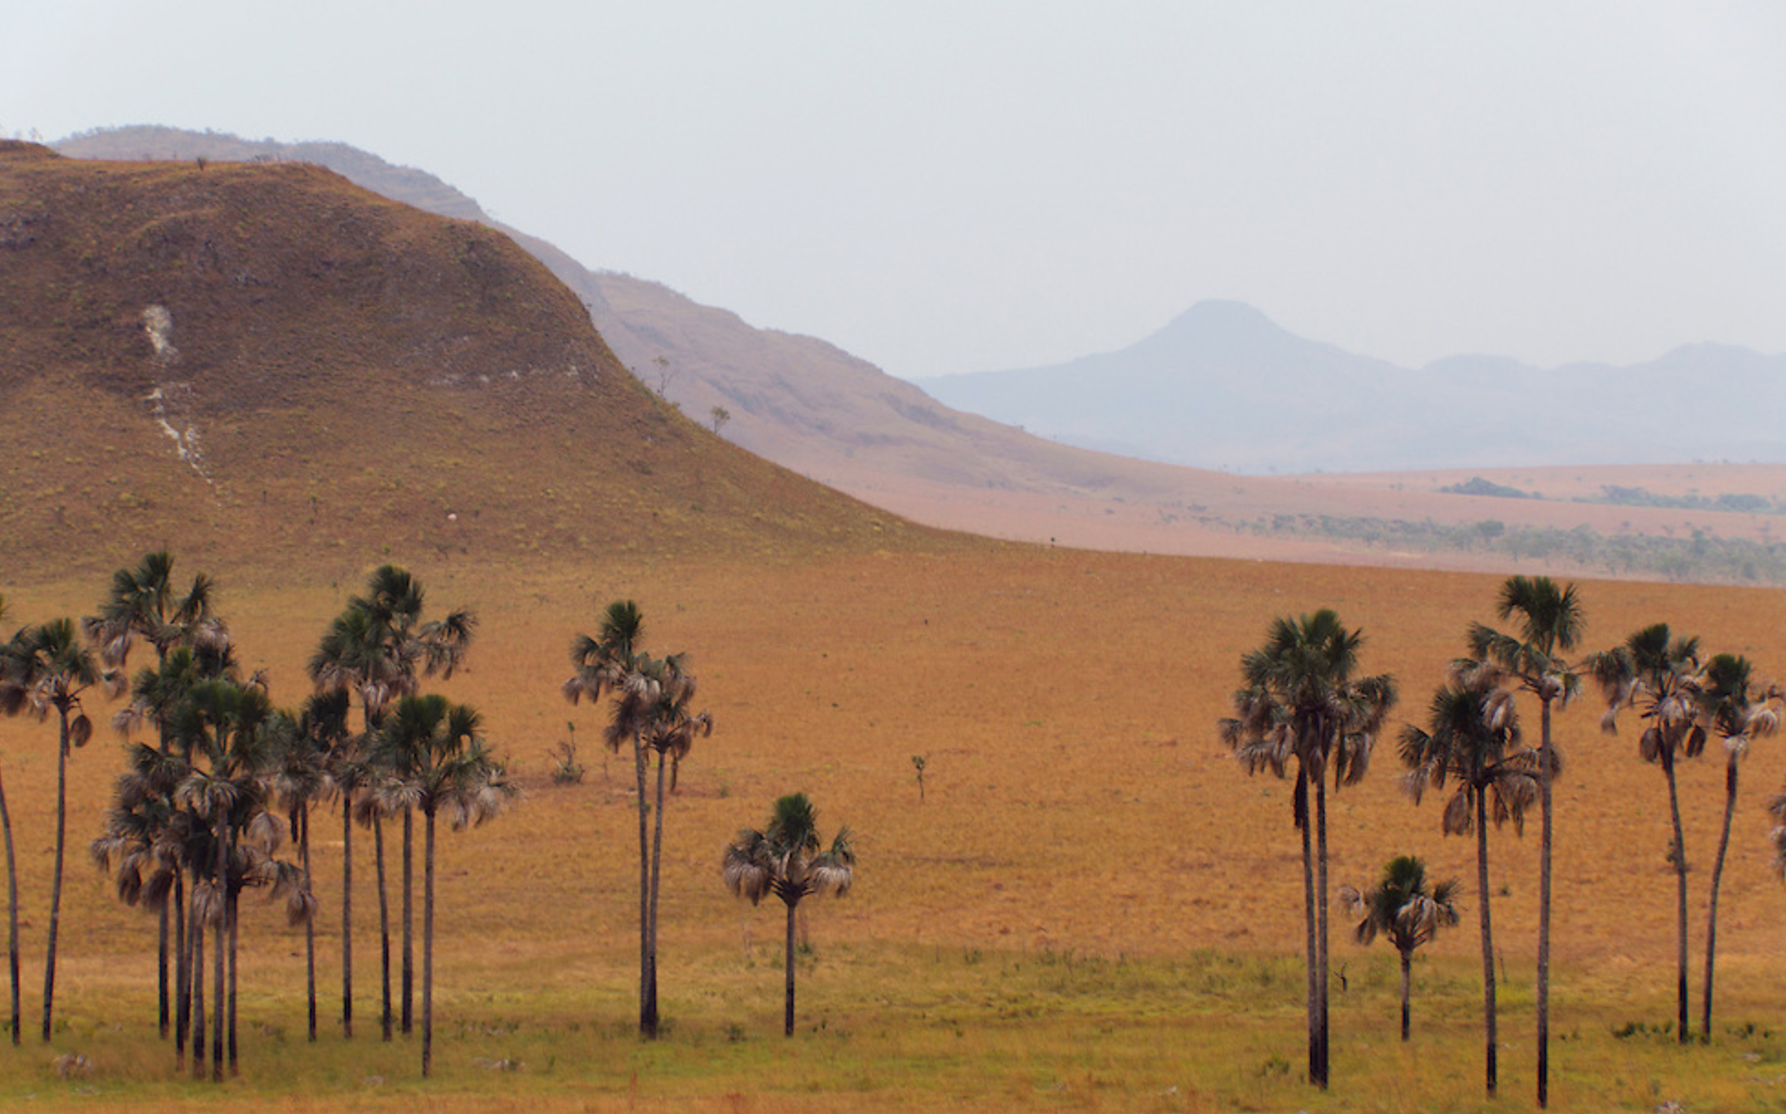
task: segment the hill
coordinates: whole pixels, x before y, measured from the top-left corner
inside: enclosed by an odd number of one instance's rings
[[[1545,470],[1541,499],[1511,500],[1446,492],[1474,474],[1258,476],[1171,465],[1064,444],[952,407],[821,340],[752,326],[726,310],[702,305],[656,282],[588,268],[544,240],[491,221],[471,198],[423,171],[394,166],[343,144],[248,141],[217,133],[140,127],[86,133],[59,142],[58,148],[74,156],[281,160],[316,159],[374,190],[437,212],[470,216],[509,234],[574,291],[620,360],[697,422],[713,424],[716,406],[727,414],[719,435],[824,484],[916,522],[1003,538],[1145,552],[1311,561],[1786,583],[1786,551],[1774,541],[1771,516],[1746,510],[1755,500],[1786,500],[1786,466],[1647,466],[1622,477],[1595,467],[1595,486],[1579,492],[1582,468]],[[1511,361],[1463,360],[1442,374],[1497,384],[1472,406],[1419,412],[1417,431],[1379,416],[1345,425],[1326,418],[1358,407],[1361,374],[1390,390],[1376,405],[1393,412],[1443,369],[1414,373],[1296,337],[1239,303],[1207,303],[1130,352],[1161,380],[1144,393],[1140,378],[1112,378],[1123,390],[1058,385],[1088,421],[1118,398],[1134,428],[1165,425],[1175,447],[1209,448],[1211,460],[1239,468],[1246,459],[1298,459],[1324,445],[1370,440],[1381,450],[1437,454],[1478,443],[1485,461],[1516,457],[1531,428],[1583,429],[1605,399],[1566,401],[1542,381],[1516,395],[1498,386]],[[1579,502],[1605,486],[1701,492],[1701,504],[1604,507]],[[1188,400],[1176,360],[1188,349],[1231,371],[1210,378],[1207,397]],[[1636,451],[1673,443],[1620,430],[1606,459],[1637,459]],[[1257,379],[1252,370],[1289,357],[1306,374],[1294,384]],[[1284,414],[1304,398],[1323,405],[1322,418],[1285,431]],[[1511,413],[1506,398],[1546,398],[1542,414]],[[1674,367],[1645,388],[1661,397],[1688,373]],[[1663,422],[1705,410],[1697,401],[1657,413]],[[1126,437],[1111,424],[1106,443]]]
[[[1296,336],[1249,305],[1206,300],[1128,348],[1045,367],[924,379],[924,388],[946,404],[1014,423],[1069,443],[1171,463],[1255,472],[1343,472],[1604,464],[1655,464],[1710,460],[1786,462],[1766,415],[1786,404],[1786,358],[1711,344],[1685,346],[1649,363],[1622,368],[1598,363],[1539,369],[1503,357],[1457,356],[1413,370]],[[1712,398],[1743,398],[1754,405],[1731,409],[1707,404]]]
[[[357,568],[391,551],[500,562],[541,553],[592,560],[619,553],[897,544],[909,527],[714,438],[641,387],[598,335],[576,298],[506,237],[473,222],[444,219],[369,193],[323,167],[299,163],[96,163],[65,158],[34,144],[0,145],[0,318],[4,323],[0,405],[0,555],[8,578],[78,562],[104,567],[153,545],[174,544],[203,561],[303,552],[310,568]]]

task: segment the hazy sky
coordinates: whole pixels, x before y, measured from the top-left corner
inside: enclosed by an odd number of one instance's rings
[[[155,123],[287,140],[336,139],[440,175],[510,224],[553,241],[590,266],[648,277],[763,326],[817,335],[905,377],[1052,363],[1128,345],[1204,297],[1242,298],[1300,334],[1413,365],[1454,352],[1495,352],[1546,365],[1584,358],[1635,362],[1701,339],[1786,352],[1786,3],[1703,0],[1279,3],[1267,0],[778,2],[474,3],[36,0],[9,13],[0,46],[0,129],[55,139],[87,127]]]

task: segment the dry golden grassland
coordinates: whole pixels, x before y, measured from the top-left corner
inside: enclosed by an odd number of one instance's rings
[[[226,1103],[276,1111],[698,1109],[1432,1110],[1480,1107],[1481,1037],[1472,840],[1440,838],[1436,803],[1409,804],[1386,740],[1365,783],[1331,801],[1332,881],[1365,885],[1392,854],[1415,853],[1465,884],[1465,919],[1416,962],[1413,1044],[1398,1047],[1393,954],[1352,944],[1335,915],[1333,1088],[1321,1096],[1303,1084],[1300,872],[1287,783],[1245,776],[1215,736],[1243,651],[1260,642],[1272,617],[1330,606],[1367,636],[1363,667],[1398,676],[1404,719],[1418,719],[1470,620],[1491,620],[1496,577],[989,547],[938,555],[853,555],[806,562],[669,562],[578,570],[414,564],[435,609],[468,604],[482,619],[470,669],[442,689],[477,706],[529,793],[519,809],[481,829],[442,837],[435,1080],[421,1084],[414,1041],[378,1042],[375,917],[369,858],[356,864],[357,1039],[338,1036],[338,817],[317,817],[323,1036],[304,1042],[302,937],[251,896],[244,901],[243,1076],[219,1091],[179,1079],[153,1030],[152,925],[119,903],[84,855],[120,760],[107,732],[74,758],[58,1035],[47,1049],[34,1039],[51,839],[53,726],[0,721],[0,757],[19,834],[25,905],[26,1044],[0,1051],[0,1103],[58,1109],[181,1109]],[[1781,743],[1761,742],[1746,767],[1720,922],[1719,1032],[1706,1048],[1619,1028],[1672,1018],[1672,889],[1664,779],[1637,757],[1634,732],[1604,738],[1591,693],[1557,722],[1569,766],[1558,786],[1552,1098],[1555,1109],[1778,1109],[1786,1099],[1785,891],[1770,871],[1764,801],[1781,785]],[[630,1034],[636,1011],[636,832],[629,763],[600,749],[601,712],[562,701],[569,641],[620,596],[642,604],[651,651],[688,650],[718,729],[689,759],[666,816],[660,981],[668,1036],[648,1046]],[[824,830],[848,822],[859,840],[858,886],[847,898],[810,903],[796,1038],[780,1038],[780,909],[737,904],[718,880],[719,852],[740,826],[762,824],[773,797],[799,789],[815,798]],[[1658,619],[1779,672],[1779,592],[1624,583],[1584,584],[1591,649]],[[249,569],[213,568],[246,665],[270,668],[276,702],[301,700],[305,655],[357,582],[280,586]],[[1504,971],[1500,1108],[1531,1102],[1536,830],[1493,836],[1494,912]],[[1723,786],[1722,757],[1711,753],[1681,769],[1697,953]],[[16,623],[92,608],[103,580],[8,587]],[[580,786],[550,784],[551,751],[573,724],[587,774]],[[93,1074],[61,1080],[53,1062],[67,1052],[88,1056]],[[926,757],[921,804],[911,756]]]

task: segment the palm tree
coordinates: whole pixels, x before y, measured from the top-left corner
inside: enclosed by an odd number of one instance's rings
[[[1739,764],[1753,739],[1772,735],[1779,727],[1779,717],[1773,706],[1774,691],[1751,686],[1752,664],[1741,655],[1717,654],[1707,662],[1698,692],[1703,718],[1722,741],[1727,755],[1726,801],[1721,832],[1710,883],[1701,1033],[1703,1040],[1710,1040],[1715,966],[1718,903],[1738,785]]]
[[[444,808],[456,829],[478,824],[502,811],[517,796],[502,764],[495,760],[483,741],[479,715],[469,706],[452,704],[438,694],[402,697],[375,740],[376,765],[389,773],[379,790],[389,808],[420,808],[424,818],[424,869],[422,991],[422,1074],[425,1079],[431,1072],[436,817]]]
[[[305,890],[312,890],[309,826],[311,806],[328,792],[330,785],[328,758],[335,748],[348,734],[349,695],[343,691],[314,694],[307,699],[299,719],[279,739],[278,768],[275,785],[281,807],[286,809]],[[317,1003],[314,917],[305,918],[308,1040],[317,1040]]]
[[[604,610],[596,636],[580,635],[572,640],[571,659],[576,672],[560,686],[564,696],[574,704],[586,697],[597,703],[605,691],[620,693],[637,670],[644,629],[642,613],[632,600],[614,601]],[[639,1026],[642,1035],[654,1039],[658,1030],[650,916],[651,894],[649,807],[646,785],[648,753],[641,734],[629,731],[631,724],[623,724],[618,712],[603,736],[609,747],[617,751],[623,739],[631,739],[638,811],[640,941]]]
[[[347,690],[360,697],[366,739],[374,733],[385,707],[396,698],[416,692],[423,677],[450,678],[467,655],[477,620],[469,610],[454,610],[441,619],[423,621],[425,589],[409,572],[394,565],[383,565],[369,577],[366,595],[351,597],[322,640],[308,667],[318,691]],[[382,947],[383,1031],[388,1040],[392,1026],[389,930],[381,818],[377,810],[360,809],[361,816],[373,826]],[[403,855],[403,1031],[409,1032],[413,982],[412,893],[412,823],[405,813]],[[351,902],[347,894],[352,870],[344,866],[343,929],[343,1028],[351,1037]],[[343,804],[344,860],[351,857],[350,814],[354,813],[354,788],[351,779],[342,782]]]
[[[8,893],[8,948],[11,998],[10,1031],[15,1048],[21,1043],[21,1006],[17,871],[13,833],[3,783],[0,781],[0,831],[4,832]],[[17,708],[5,707],[9,690],[6,679],[14,672],[9,662],[14,651],[14,641],[0,644],[0,710],[16,712]],[[4,617],[6,610],[5,598],[0,595],[0,618]]]
[[[754,906],[768,893],[780,898],[786,906],[784,1035],[792,1037],[795,1020],[796,970],[795,934],[797,905],[806,897],[829,889],[844,897],[852,883],[855,855],[847,827],[838,829],[829,849],[823,849],[816,822],[816,809],[803,792],[782,796],[774,804],[770,821],[765,830],[743,829],[724,852],[722,877],[734,895],[749,899]]]
[[[1360,944],[1369,945],[1380,932],[1388,938],[1400,955],[1401,1039],[1405,1042],[1410,1038],[1410,976],[1413,951],[1433,938],[1439,929],[1455,926],[1459,920],[1455,899],[1458,883],[1453,879],[1428,887],[1425,864],[1418,857],[1398,856],[1387,863],[1377,887],[1363,893],[1348,885],[1340,889],[1341,902],[1360,918],[1354,934]]]
[[[56,832],[49,921],[47,934],[43,1006],[42,1037],[46,1043],[51,1039],[53,1002],[66,832],[66,768],[71,749],[84,746],[91,736],[91,722],[81,709],[81,694],[101,679],[100,667],[79,637],[75,622],[64,617],[17,633],[5,660],[6,674],[0,681],[0,708],[10,711],[26,710],[41,719],[54,709],[59,722]]]
[[[1443,790],[1448,779],[1457,786],[1440,817],[1444,834],[1476,835],[1478,896],[1484,994],[1485,1056],[1485,1087],[1491,1097],[1497,1090],[1497,1016],[1488,863],[1487,829],[1491,818],[1497,827],[1511,819],[1521,831],[1524,813],[1537,794],[1537,758],[1521,744],[1512,696],[1502,686],[1502,677],[1494,664],[1467,660],[1452,663],[1452,681],[1435,693],[1429,709],[1429,730],[1407,725],[1400,738],[1401,759],[1409,771],[1405,784],[1417,805],[1427,789]]]
[[[1575,672],[1561,655],[1575,648],[1586,623],[1573,583],[1561,588],[1548,577],[1513,576],[1503,583],[1497,603],[1497,616],[1503,620],[1516,619],[1518,634],[1507,635],[1481,624],[1473,624],[1468,635],[1471,657],[1497,664],[1511,685],[1534,694],[1540,702],[1539,795],[1541,814],[1539,925],[1536,997],[1537,1015],[1537,1054],[1536,1091],[1539,1108],[1548,1105],[1549,988],[1553,829],[1552,784],[1559,762],[1552,738],[1552,707],[1563,708],[1580,686]]]
[[[1688,992],[1687,867],[1675,772],[1677,759],[1697,757],[1704,747],[1708,733],[1699,721],[1698,638],[1672,636],[1667,624],[1658,623],[1631,634],[1621,646],[1591,656],[1586,664],[1599,684],[1609,707],[1601,726],[1609,735],[1616,732],[1616,714],[1625,707],[1635,707],[1648,725],[1640,737],[1639,750],[1643,760],[1660,765],[1667,781],[1673,836],[1668,859],[1677,877],[1677,965],[1678,1039],[1682,1044],[1690,1039]]]
[[[1395,687],[1390,675],[1354,677],[1362,634],[1348,631],[1330,608],[1294,619],[1283,617],[1273,622],[1265,645],[1242,656],[1243,687],[1232,696],[1236,716],[1219,721],[1220,734],[1251,774],[1266,769],[1283,778],[1291,761],[1297,764],[1292,820],[1301,832],[1308,981],[1309,1083],[1325,1090],[1328,1082],[1328,943],[1327,902],[1316,896],[1328,894],[1325,778],[1331,769],[1336,787],[1357,783],[1366,772],[1374,739],[1395,702]]]
[[[647,900],[643,915],[646,943],[645,965],[649,973],[648,1010],[654,1029],[657,1016],[657,943],[664,813],[667,802],[665,791],[666,767],[679,762],[691,750],[695,737],[711,735],[712,719],[709,713],[692,711],[697,679],[687,668],[686,655],[676,654],[660,660],[641,654],[636,657],[633,670],[622,680],[613,720],[606,732],[610,745],[617,748],[622,738],[636,739],[647,762],[653,753],[658,757]]]
[[[227,630],[211,611],[212,581],[201,572],[184,594],[178,592],[173,579],[173,559],[165,550],[146,554],[135,568],[120,568],[114,573],[111,587],[97,614],[82,619],[83,633],[96,648],[105,666],[119,670],[126,666],[134,637],[141,636],[155,648],[158,664],[165,663],[169,650],[178,645],[228,643]],[[165,1039],[169,1031],[169,961],[170,911],[165,903],[159,909],[158,946],[158,1014],[160,1034]],[[165,729],[158,725],[162,749],[166,751]]]

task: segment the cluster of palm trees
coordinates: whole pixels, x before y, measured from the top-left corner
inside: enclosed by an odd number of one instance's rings
[[[342,1030],[352,1036],[351,834],[355,820],[374,830],[381,911],[387,908],[382,821],[403,817],[403,1031],[412,1028],[412,816],[423,816],[422,1072],[431,1071],[434,844],[438,816],[460,827],[494,816],[515,797],[505,772],[485,743],[476,710],[418,690],[424,677],[449,675],[464,658],[475,623],[466,611],[425,622],[422,586],[401,568],[382,566],[328,629],[309,665],[315,690],[296,713],[273,707],[262,674],[242,675],[226,626],[213,610],[213,583],[201,574],[182,590],[166,553],[151,553],[135,567],[119,570],[97,612],[79,624],[65,619],[19,630],[0,649],[0,710],[59,718],[57,832],[43,1002],[43,1038],[51,1038],[56,943],[65,828],[67,759],[92,733],[81,699],[94,685],[127,700],[112,722],[126,737],[152,727],[153,742],[133,742],[91,855],[115,877],[120,898],[159,914],[159,1024],[163,1038],[173,1032],[177,1061],[184,1063],[190,1035],[192,1072],[202,1078],[207,1060],[205,937],[211,935],[209,1058],[212,1079],[237,1069],[236,970],[239,894],[252,886],[284,900],[291,920],[306,926],[309,1038],[317,1038],[316,959],[309,831],[310,811],[332,797],[343,814]],[[10,820],[0,786],[0,820],[7,842],[14,1042],[19,1038],[17,887],[12,865]],[[384,1034],[392,1029],[388,916],[384,916]],[[139,639],[154,647],[156,660],[129,677],[125,669]],[[296,846],[296,860],[280,857],[288,837]],[[361,707],[359,731],[350,724],[353,703]]]
[[[1475,622],[1466,633],[1467,655],[1450,663],[1444,683],[1430,701],[1425,726],[1407,725],[1398,740],[1406,787],[1415,802],[1453,784],[1439,820],[1443,834],[1476,836],[1478,913],[1482,948],[1486,1091],[1496,1091],[1496,1014],[1487,832],[1510,821],[1518,831],[1532,806],[1542,820],[1536,993],[1538,1105],[1548,1102],[1552,785],[1563,764],[1552,736],[1552,714],[1578,693],[1583,677],[1597,682],[1608,704],[1603,728],[1613,732],[1620,711],[1633,708],[1645,723],[1638,752],[1666,774],[1674,836],[1667,856],[1678,878],[1678,1039],[1689,1040],[1686,860],[1674,772],[1677,761],[1699,755],[1713,733],[1724,743],[1728,762],[1723,826],[1710,884],[1701,1039],[1710,1037],[1718,894],[1735,804],[1738,765],[1751,740],[1775,731],[1786,694],[1758,682],[1747,659],[1723,653],[1702,661],[1696,639],[1674,637],[1665,624],[1646,627],[1612,649],[1567,661],[1580,642],[1586,620],[1575,588],[1541,577],[1514,576],[1503,582],[1496,609],[1508,632]],[[1220,733],[1250,772],[1297,773],[1292,818],[1302,837],[1308,967],[1309,1081],[1323,1089],[1328,1083],[1325,784],[1330,774],[1337,789],[1360,779],[1397,696],[1390,677],[1356,675],[1360,634],[1347,630],[1331,610],[1274,621],[1265,645],[1242,656],[1243,686],[1232,695],[1234,715],[1220,722]],[[1359,939],[1386,932],[1403,956],[1403,1035],[1407,1036],[1406,969],[1412,950],[1455,917],[1453,883],[1428,886],[1420,860],[1405,856],[1391,863],[1378,887],[1365,893],[1348,888],[1339,895],[1361,919]],[[1537,747],[1523,741],[1516,704],[1521,692],[1536,699],[1541,719]],[[1779,866],[1786,870],[1786,800],[1784,793],[1771,806],[1782,823],[1775,835]]]

